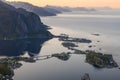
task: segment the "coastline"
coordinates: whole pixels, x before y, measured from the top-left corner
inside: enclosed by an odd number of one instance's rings
[[[86,28],[86,29],[82,31],[82,27],[84,28],[83,24],[82,23],[78,24],[76,22],[80,22],[79,21],[79,17],[72,18],[69,16],[66,17],[62,16],[55,16],[53,17],[43,17],[43,19],[42,19],[45,24],[49,25],[54,29],[48,30],[53,34],[49,34],[47,30],[45,34],[46,35],[41,35],[37,34],[36,36],[32,34],[26,37],[12,38],[5,38],[2,40],[0,40],[3,47],[3,48],[0,47],[1,51],[2,49],[4,51],[0,53],[1,54],[5,53],[3,54],[10,57],[6,60],[8,58],[4,58],[6,62],[6,63],[16,61],[14,62],[19,64],[12,64],[13,68],[17,66],[19,68],[14,70],[15,74],[14,77],[10,75],[12,79],[12,77],[16,80],[25,80],[23,79],[30,80],[35,80],[39,79],[44,80],[69,80],[74,78],[75,79],[79,79],[81,78],[83,74],[87,73],[87,76],[91,76],[89,77],[94,80],[99,80],[102,78],[99,78],[103,75],[102,80],[107,79],[112,80],[113,77],[115,80],[120,77],[116,75],[119,74],[119,69],[118,67],[120,63],[119,64],[119,59],[116,58],[116,57],[120,58],[117,56],[119,52],[119,45],[114,38],[115,37],[109,36],[105,36],[107,35],[96,31],[94,31],[94,27],[92,28]],[[88,30],[93,29],[92,33]],[[9,56],[17,56],[15,57],[9,58],[11,57]],[[10,44],[9,41],[14,42]],[[86,18],[86,16],[84,20],[88,20]],[[73,21],[75,20],[73,19],[78,20],[78,21]],[[3,41],[4,42],[6,43],[4,45]],[[27,56],[27,58],[25,57],[23,56]],[[34,57],[35,55],[35,59],[34,61]],[[16,57],[19,56],[21,57]],[[20,65],[19,63],[20,60]]]

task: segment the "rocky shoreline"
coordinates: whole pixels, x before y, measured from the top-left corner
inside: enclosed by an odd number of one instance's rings
[[[101,68],[111,68],[118,67],[118,65],[114,60],[112,55],[110,54],[105,54],[97,52],[91,51],[87,51],[86,54],[86,62],[93,65],[93,66]]]
[[[19,56],[13,57],[1,58],[0,61],[0,69],[1,73],[0,71],[1,75],[0,73],[0,79],[6,80],[7,79],[12,80],[12,79],[14,75],[14,69],[20,68],[23,65],[19,62],[22,61],[32,63],[36,62],[38,60],[44,60],[55,57],[55,58],[59,59],[63,61],[65,61],[69,60],[71,56],[75,54],[80,55],[80,54],[85,55],[86,55],[86,59],[85,61],[90,64],[97,68],[114,68],[118,67],[118,65],[114,60],[112,55],[110,54],[105,54],[98,52],[97,52],[90,50],[83,51],[83,50],[76,49],[78,46],[79,48],[78,41],[80,39],[82,38],[76,38],[78,40],[70,40],[68,39],[75,39],[75,38],[69,37],[66,38],[66,34],[64,37],[63,35],[61,36],[58,37],[57,35],[58,40],[59,38],[61,42],[62,41],[61,45],[69,50],[71,50],[71,52],[70,52],[54,53],[50,55],[41,56],[25,57],[17,57]],[[89,79],[88,75],[86,75],[82,78],[80,79],[82,80],[89,80]],[[89,44],[89,43],[85,41],[89,39],[85,39],[84,38],[85,42],[83,41],[81,42]],[[54,38],[56,38],[55,36]],[[4,67],[5,66],[7,67]],[[85,78],[87,79],[84,79]]]
[[[75,38],[68,36],[70,35],[65,34],[61,34],[57,36],[54,37],[59,38],[59,41],[65,41],[70,42],[83,43],[91,43],[93,41],[83,38]]]
[[[0,80],[8,80],[6,79],[10,80],[14,80],[12,79],[14,75],[14,69],[20,68],[22,65],[20,62],[21,61],[32,63],[33,63],[37,61],[33,59],[35,58],[21,57],[10,57],[6,58],[1,58],[0,61]]]
[[[63,34],[59,36],[59,40],[64,42],[62,42],[63,47],[68,48],[70,50],[75,51],[73,52],[69,52],[66,54],[85,54],[86,56],[86,62],[96,67],[101,68],[111,68],[118,67],[118,65],[113,58],[112,54],[106,54],[99,52],[97,52],[90,50],[83,51],[78,49],[75,49],[75,47],[79,47],[77,44],[78,42],[83,43],[90,43],[93,41],[86,39],[84,39],[80,38],[82,39],[78,38],[73,38],[68,36],[70,35],[64,34]],[[90,48],[93,46],[88,46]],[[83,41],[80,41],[81,40]]]

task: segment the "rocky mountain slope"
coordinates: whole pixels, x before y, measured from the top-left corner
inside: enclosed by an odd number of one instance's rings
[[[0,2],[0,39],[11,39],[22,38],[33,37],[37,36],[44,37],[49,37],[51,36],[50,32],[47,31],[46,25],[43,24],[40,19],[39,16],[38,17],[35,13],[26,11],[26,10],[21,8],[17,9],[12,6],[5,3],[1,1]]]
[[[28,11],[33,12],[40,16],[55,16],[56,14],[57,13],[53,11],[57,11],[52,9],[52,11],[48,9],[44,9],[43,7],[39,7],[26,2],[8,2],[9,4],[17,8],[23,8],[27,10]]]

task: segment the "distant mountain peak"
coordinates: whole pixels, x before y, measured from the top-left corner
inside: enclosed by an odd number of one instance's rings
[[[18,2],[8,2],[9,4],[17,8],[23,8],[27,10],[28,11],[33,12],[40,16],[53,16],[57,15],[53,12],[50,12],[45,9],[41,7],[36,6],[30,3],[17,1]]]

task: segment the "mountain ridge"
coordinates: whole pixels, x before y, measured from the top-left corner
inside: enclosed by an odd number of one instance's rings
[[[9,4],[15,7],[16,8],[23,8],[27,10],[28,11],[33,12],[40,16],[56,16],[56,13],[49,11],[48,10],[43,8],[44,7],[39,7],[29,3],[25,2],[22,2],[19,1],[15,2],[6,2]]]
[[[0,2],[0,39],[11,39],[22,38],[33,37],[37,35],[41,37],[46,37],[44,36],[49,37],[53,35],[48,31],[47,30],[47,26],[42,23],[39,17],[39,16],[32,12],[29,12],[24,9],[21,8],[17,9],[12,6],[5,3],[1,1]]]

